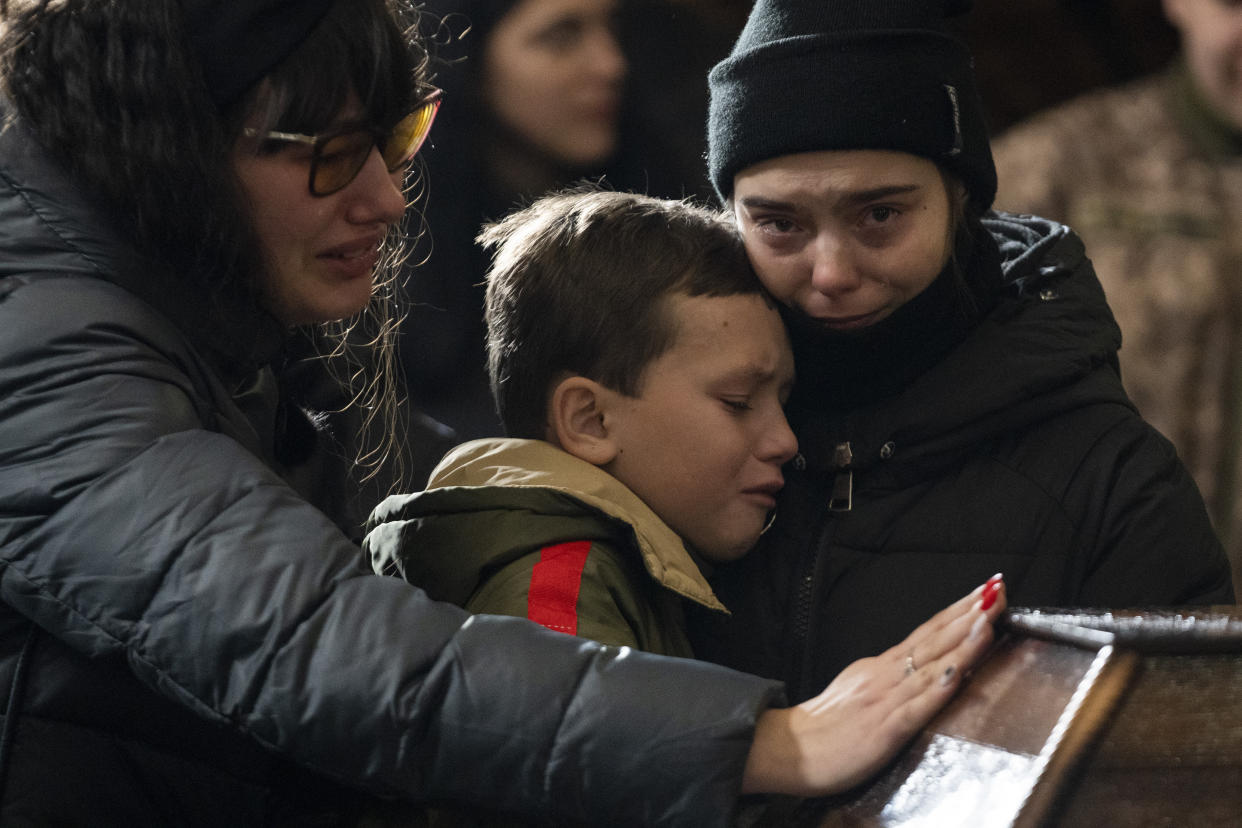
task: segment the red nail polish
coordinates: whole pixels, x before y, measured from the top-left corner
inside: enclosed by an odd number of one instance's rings
[[[985,586],[992,588],[999,584],[1003,581],[1003,573],[997,573],[990,578],[985,582]]]
[[[981,610],[986,611],[993,606],[999,593],[1001,586],[1001,581],[989,581],[985,587],[981,599]]]

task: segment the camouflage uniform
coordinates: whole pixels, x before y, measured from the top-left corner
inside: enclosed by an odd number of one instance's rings
[[[1242,139],[1207,113],[1192,91],[1184,67],[1175,64],[1168,72],[1079,98],[1012,128],[993,143],[1000,181],[997,208],[1031,213],[1066,222],[1082,237],[1124,336],[1120,355],[1125,386],[1145,418],[1172,440],[1199,486],[1236,573],[1242,573],[1242,465],[1239,387],[1242,358]]]

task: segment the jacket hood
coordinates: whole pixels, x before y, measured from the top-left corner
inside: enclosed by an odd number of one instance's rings
[[[483,571],[539,547],[562,541],[602,539],[626,542],[636,550],[646,571],[658,583],[677,594],[711,609],[725,612],[681,538],[626,486],[599,468],[542,441],[490,437],[465,443],[450,451],[432,473],[426,490],[417,494],[392,496],[379,505],[369,521],[378,531],[400,532],[403,543],[414,543],[419,547],[457,550],[453,555],[417,555],[422,574],[414,583],[448,585],[446,592],[432,597],[462,603],[470,597],[483,579]],[[370,545],[373,550],[393,551],[403,544],[379,542]],[[375,570],[384,571],[393,561],[372,559]],[[547,520],[529,520],[532,514]],[[432,534],[443,536],[433,543]]]
[[[195,294],[203,292],[162,264],[144,255],[125,242],[105,217],[110,213],[91,202],[71,176],[40,147],[7,101],[0,101],[0,277],[35,278],[81,276],[103,279],[121,287],[159,310],[193,341],[223,358],[222,366],[251,366],[266,363],[277,354],[286,340],[286,333],[275,319],[254,306],[221,308],[216,314],[203,310],[219,306],[213,299]]]
[[[1095,403],[1114,403],[1133,407],[1121,387],[1116,357],[1122,337],[1080,240],[1068,227],[1042,218],[992,212],[983,217],[983,225],[996,242],[1001,254],[1004,287],[996,307],[943,360],[913,381],[894,399],[884,400],[827,423],[814,412],[790,412],[800,436],[803,459],[810,468],[836,468],[835,453],[838,444],[850,442],[855,470],[883,460],[932,462],[947,460],[962,450],[1071,409]]]

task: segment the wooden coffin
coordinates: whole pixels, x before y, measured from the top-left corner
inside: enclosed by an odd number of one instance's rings
[[[996,645],[955,698],[875,782],[840,798],[777,802],[751,824],[818,828],[878,826],[999,828],[1045,826],[1242,826],[1242,606],[1200,611],[1069,612],[1061,610],[1018,609],[1006,614]]]

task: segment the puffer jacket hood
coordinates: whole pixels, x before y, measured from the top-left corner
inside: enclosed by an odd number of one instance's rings
[[[800,438],[802,461],[812,470],[837,466],[836,446],[847,441],[851,444],[853,469],[867,469],[883,460],[890,469],[913,463],[925,472],[940,461],[949,462],[964,448],[1091,403],[1108,402],[1133,407],[1117,382],[1117,356],[1121,335],[1077,237],[1061,224],[1034,217],[989,213],[982,223],[997,242],[1003,259],[1005,287],[997,305],[935,371],[922,375],[903,391],[903,406],[869,406],[827,423],[818,412],[789,412]]]

